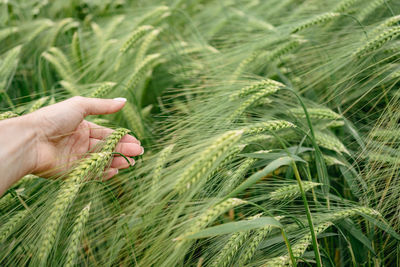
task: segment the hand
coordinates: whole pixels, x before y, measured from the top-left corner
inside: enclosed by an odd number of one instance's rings
[[[102,99],[75,97],[65,101],[46,107],[25,116],[0,122],[0,163],[0,173],[7,173],[8,181],[0,181],[0,196],[5,189],[24,175],[30,173],[39,174],[45,177],[55,175],[68,168],[75,161],[94,149],[98,143],[112,133],[111,129],[99,126],[83,119],[89,115],[111,114],[119,111],[125,104],[126,99]],[[141,155],[144,151],[137,139],[129,135],[125,135],[117,146],[116,151],[129,157]],[[118,169],[126,168],[134,164],[134,160],[129,158],[130,164],[122,157],[118,156],[113,159],[110,168],[107,172],[106,179],[118,174]],[[19,142],[13,143],[13,139]]]

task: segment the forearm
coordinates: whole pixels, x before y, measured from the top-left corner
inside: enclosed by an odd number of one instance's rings
[[[36,139],[37,141],[35,127],[29,116],[23,116],[21,117],[0,121],[0,196],[13,184],[25,175],[30,173],[33,169],[35,165],[35,156],[34,158]]]

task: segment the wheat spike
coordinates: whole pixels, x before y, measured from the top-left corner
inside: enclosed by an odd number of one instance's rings
[[[249,237],[251,233],[250,229],[249,231],[242,231],[232,234],[228,241],[222,249],[221,249],[216,258],[211,264],[212,267],[228,267],[232,260],[241,248],[244,243]],[[258,214],[249,218],[248,220],[253,220],[260,217],[261,215],[262,214]]]
[[[100,98],[104,97],[109,94],[111,90],[116,84],[117,83],[111,82],[104,82],[96,89],[92,93],[90,96],[90,97],[95,98]]]
[[[341,220],[345,218],[351,217],[356,215],[359,214],[363,214],[375,217],[382,217],[382,215],[377,211],[371,208],[365,207],[352,207],[354,208],[349,208],[334,212],[319,217],[317,221],[325,222],[329,221],[333,222]]]
[[[400,35],[400,26],[396,26],[385,30],[379,35],[375,38],[359,48],[354,52],[354,56],[359,57],[359,58],[366,54],[375,50],[381,47],[386,43],[392,39]]]
[[[243,132],[244,131],[238,130],[240,131],[230,131],[223,134],[210,146],[206,149],[198,156],[196,161],[187,168],[185,170],[180,177],[177,182],[175,186],[175,190],[180,193],[186,192],[192,185],[198,181],[207,173],[217,160],[224,156],[227,151],[239,140]]]
[[[147,52],[154,40],[157,38],[161,31],[159,29],[155,29],[149,33],[144,39],[142,43],[138,49],[137,52],[135,61],[135,65],[139,65],[142,60],[144,59]]]
[[[243,266],[253,257],[255,252],[256,252],[257,248],[262,241],[266,238],[272,229],[273,227],[269,225],[264,227],[263,228],[254,230],[254,234],[250,237],[248,241],[248,245],[245,247],[243,252],[242,252],[238,261],[238,266]],[[282,218],[280,217],[275,217],[276,220],[280,220]]]
[[[122,55],[123,54],[131,47],[148,32],[153,29],[153,26],[149,25],[144,25],[139,27],[131,34],[131,35],[127,41],[122,45],[119,51]]]
[[[11,206],[15,204],[15,200],[16,200],[13,195],[14,194],[8,193],[0,197],[0,210],[4,210]]]
[[[362,21],[366,18],[378,8],[385,3],[385,0],[375,0],[368,4],[365,8],[361,9],[360,10],[357,15],[357,19],[360,21]]]
[[[232,80],[236,80],[239,75],[243,73],[243,72],[247,67],[250,63],[251,63],[260,55],[260,51],[255,51],[251,53],[250,56],[241,61],[238,66],[233,73],[232,78]]]
[[[104,152],[100,153],[94,153],[89,157],[84,159],[67,177],[65,182],[61,187],[50,211],[50,213],[46,221],[39,248],[38,257],[40,260],[42,265],[46,263],[48,256],[51,251],[56,238],[57,233],[63,218],[69,206],[75,198],[84,180],[88,178],[88,176],[95,177],[102,173],[112,157],[112,154],[108,152]]]
[[[290,185],[282,186],[269,194],[271,200],[280,200],[292,198],[295,198],[301,195],[300,190],[298,184],[292,184]],[[321,185],[322,184],[318,183],[307,181],[302,181],[302,186],[304,191],[306,192],[317,186]]]
[[[229,118],[230,122],[234,120],[238,117],[249,107],[255,103],[259,100],[271,94],[272,94],[280,89],[280,87],[270,87],[266,89],[261,89],[253,94],[240,105],[232,114]]]
[[[1,29],[0,32],[0,41],[1,41],[6,38],[13,34],[18,32],[19,30],[19,28],[17,27],[6,27],[8,28]]]
[[[342,13],[346,11],[352,6],[361,0],[343,0],[334,8],[333,12],[338,12]]]
[[[297,258],[301,257],[304,253],[309,245],[310,245],[312,237],[311,238],[311,233],[307,233],[298,241],[296,243],[292,248],[292,252],[294,257]],[[281,256],[269,259],[264,265],[261,266],[265,267],[280,267],[289,266],[291,262],[290,261],[290,256],[288,255],[284,255],[286,256]],[[317,235],[323,232],[333,224],[330,222],[325,222],[315,227],[315,234]]]
[[[103,145],[100,152],[113,152],[115,149],[121,138],[126,135],[130,132],[130,130],[123,128],[118,128],[107,137],[104,144]]]
[[[161,179],[162,171],[165,165],[168,161],[168,158],[172,152],[175,145],[173,144],[171,144],[163,149],[158,155],[158,156],[153,174],[153,183],[154,185],[158,184]]]
[[[237,198],[230,198],[208,209],[195,220],[195,221],[187,231],[178,237],[173,240],[176,241],[180,241],[189,236],[199,231],[208,225],[212,222],[219,216],[229,210],[239,205],[245,204],[247,202]]]
[[[319,15],[304,22],[294,28],[291,32],[291,33],[295,33],[311,27],[315,25],[322,24],[332,20],[337,17],[340,16],[340,13],[332,12],[328,12]]]
[[[64,266],[69,267],[75,266],[75,262],[77,258],[77,254],[79,249],[81,238],[84,228],[89,217],[91,202],[89,204],[85,206],[79,214],[77,218],[74,223],[74,227],[73,228],[70,236],[70,240],[68,245],[67,252],[66,262]]]
[[[48,96],[46,96],[41,98],[37,100],[36,100],[30,108],[28,112],[29,113],[33,112],[39,109],[48,101],[50,97]]]
[[[155,65],[160,57],[160,54],[152,54],[147,56],[135,70],[125,87],[126,90],[129,90],[129,88],[134,88],[143,78],[147,71]]]
[[[271,51],[266,52],[265,54],[261,56],[261,61],[264,62],[272,62],[291,51],[298,47],[298,46],[307,41],[302,39],[297,38],[293,40],[291,40],[279,46]]]
[[[143,121],[141,115],[138,110],[136,106],[129,102],[127,102],[122,110],[124,117],[126,120],[129,126],[133,131],[138,138],[141,139],[145,137],[145,130]]]
[[[246,134],[258,134],[267,131],[275,131],[288,128],[295,128],[296,126],[290,122],[283,120],[270,120],[272,121],[268,121],[254,124],[247,127],[243,129],[245,135]]]
[[[19,61],[19,57],[21,49],[22,46],[16,46],[4,54],[2,56],[0,62],[0,91],[1,91],[5,90],[9,80],[12,75],[17,67]]]
[[[76,86],[70,82],[63,80],[59,82],[62,87],[68,91],[71,95],[76,96],[80,95],[80,93]]]
[[[400,21],[400,15],[396,15],[398,16],[394,16],[387,19],[382,23],[377,26],[377,27],[372,30],[372,34],[376,34],[380,32],[386,28],[389,27],[393,26],[399,23]]]
[[[5,111],[7,112],[0,113],[0,121],[3,120],[11,118],[18,117],[18,115],[10,111]]]
[[[235,171],[228,179],[225,183],[220,194],[221,195],[225,195],[232,191],[236,185],[243,177],[246,173],[249,168],[257,161],[257,159],[251,158],[247,158]]]
[[[71,53],[73,57],[77,63],[79,67],[82,67],[82,60],[83,62],[82,54],[82,50],[81,46],[80,39],[78,32],[76,31],[73,36],[71,46]]]
[[[72,68],[67,58],[63,52],[60,49],[53,47],[46,52],[43,52],[42,55],[46,60],[52,64],[61,78],[67,81],[73,81],[73,75]]]
[[[262,90],[270,90],[271,94],[284,87],[285,87],[285,85],[279,82],[270,79],[266,79],[266,80],[261,81],[253,84],[249,86],[243,88],[238,91],[230,95],[230,100],[232,101],[254,93],[255,92]]]
[[[308,107],[307,112],[310,118],[315,119],[326,119],[335,120],[342,119],[342,116],[329,109],[325,108],[309,108]],[[306,116],[303,109],[301,108],[295,108],[288,111],[296,117],[305,118]]]
[[[5,224],[1,226],[0,231],[0,242],[2,242],[12,233],[16,226],[18,226],[28,213],[28,210],[21,210],[23,211],[19,211],[9,219]]]
[[[331,134],[328,134],[317,131],[316,133],[315,131],[315,140],[318,145],[327,149],[335,151],[339,153],[345,153],[349,155],[350,155],[350,153],[339,139],[335,136]]]

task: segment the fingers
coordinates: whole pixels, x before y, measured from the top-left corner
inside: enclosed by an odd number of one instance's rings
[[[78,96],[72,98],[67,101],[74,105],[76,109],[81,111],[84,117],[90,115],[96,115],[109,114],[114,113],[120,110],[125,105],[126,99],[124,98],[107,99],[93,98],[89,98]]]
[[[91,138],[100,139],[104,139],[111,134],[115,130],[101,126],[98,125],[91,122],[87,122],[90,128],[90,136]],[[122,138],[121,138],[120,142],[127,143],[135,143],[139,145],[140,145],[140,141],[139,141],[134,137],[131,135],[126,135]]]
[[[127,161],[124,157],[115,157],[112,161],[111,166],[109,167],[113,168],[124,169],[134,165],[135,164],[135,160],[131,158],[126,158],[129,160],[129,164]]]
[[[110,168],[105,172],[104,179],[104,180],[108,180],[114,176],[118,174],[118,169],[116,168]]]
[[[121,142],[117,144],[115,151],[129,157],[132,157],[141,155],[145,152],[144,151],[143,147],[142,147],[136,143],[123,143]],[[89,144],[89,151],[93,151],[94,150],[99,146],[102,141],[97,139],[91,138],[90,137]]]

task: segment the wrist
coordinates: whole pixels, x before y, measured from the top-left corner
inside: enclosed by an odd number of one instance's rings
[[[0,158],[3,162],[0,166],[0,171],[3,175],[1,180],[0,191],[4,190],[20,179],[23,176],[30,173],[35,169],[37,156],[36,151],[38,136],[39,133],[30,115],[28,115],[5,120],[0,122]]]

